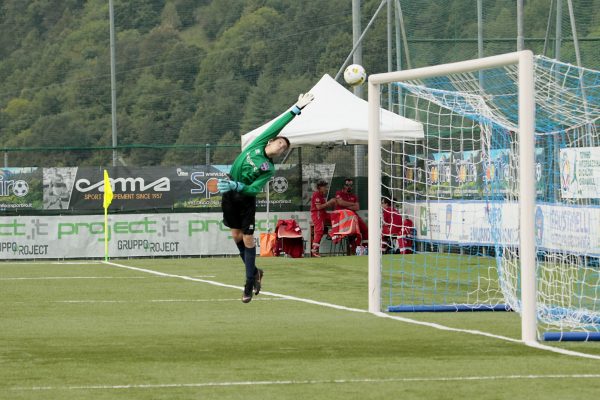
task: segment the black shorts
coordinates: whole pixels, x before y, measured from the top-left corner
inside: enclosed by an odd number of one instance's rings
[[[254,233],[255,225],[256,197],[252,196],[247,196],[234,191],[229,191],[224,194],[222,198],[223,221],[224,225],[232,229],[238,229],[242,230],[243,234],[251,235]]]

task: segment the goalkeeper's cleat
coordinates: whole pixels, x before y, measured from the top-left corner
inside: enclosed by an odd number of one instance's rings
[[[257,295],[259,294],[261,289],[262,279],[264,275],[264,271],[261,269],[257,268],[257,270],[254,277],[254,287],[253,285],[254,290],[254,294]]]
[[[246,280],[246,281],[242,298],[242,302],[245,303],[249,303],[252,299],[253,292],[254,282],[253,280]]]

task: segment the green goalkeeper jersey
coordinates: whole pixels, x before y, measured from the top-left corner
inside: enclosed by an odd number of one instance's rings
[[[235,160],[231,168],[230,175],[232,180],[242,182],[245,186],[241,193],[250,196],[255,196],[262,191],[264,186],[274,174],[274,165],[272,160],[265,153],[265,147],[271,139],[275,138],[280,132],[296,115],[291,111],[284,114],[272,124],[249,144]]]

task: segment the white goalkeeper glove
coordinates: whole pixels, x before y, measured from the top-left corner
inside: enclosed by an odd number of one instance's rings
[[[296,104],[292,109],[292,111],[295,115],[299,115],[301,112],[301,110],[314,100],[314,95],[311,93],[306,93],[304,94],[300,94],[298,100]]]
[[[219,193],[225,193],[233,190],[239,192],[243,190],[245,186],[243,183],[229,180],[221,179],[219,179],[217,184],[217,188],[219,191]]]

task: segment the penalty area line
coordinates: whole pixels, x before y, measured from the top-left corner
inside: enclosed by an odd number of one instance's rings
[[[532,380],[555,379],[596,379],[600,378],[600,374],[550,374],[548,375],[502,375],[488,376],[428,377],[378,378],[348,379],[314,380],[286,380],[264,381],[243,381],[221,382],[177,383],[151,384],[96,385],[52,386],[16,387],[8,389],[11,391],[39,391],[62,390],[109,390],[142,389],[183,388],[222,387],[249,386],[282,385],[306,385],[329,384],[352,384],[375,383],[417,383],[428,382],[432,383],[439,382],[495,381],[506,380]]]
[[[346,311],[371,314],[378,317],[391,319],[411,324],[429,327],[435,329],[460,333],[464,333],[492,338],[523,345],[545,351],[571,356],[600,360],[600,355],[596,355],[578,352],[545,345],[537,342],[530,343],[526,343],[521,340],[504,336],[476,330],[454,328],[439,324],[423,321],[414,320],[407,318],[397,316],[393,316],[382,312],[375,313],[371,313],[367,310],[348,307],[340,305],[276,293],[265,291],[261,291],[262,294],[309,304]],[[242,287],[205,279],[195,278],[189,276],[172,274],[165,273],[158,271],[119,264],[112,262],[105,261],[104,264],[165,277],[177,278],[190,281],[200,282],[216,286],[239,290],[243,290]]]

